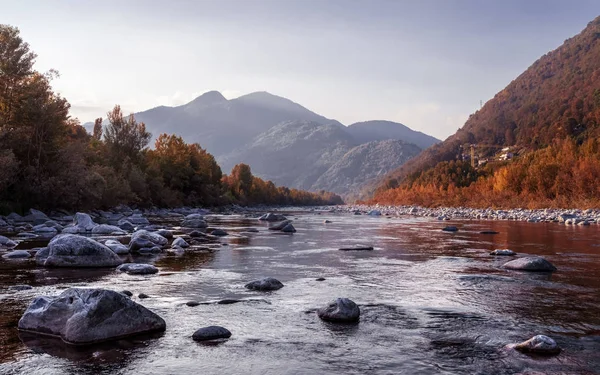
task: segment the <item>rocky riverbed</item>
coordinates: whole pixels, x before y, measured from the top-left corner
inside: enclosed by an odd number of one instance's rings
[[[346,206],[280,210],[266,216],[264,209],[227,208],[221,212],[193,209],[138,211],[123,206],[114,210],[72,214],[59,212],[45,214],[34,210],[25,216],[12,214],[2,218],[0,245],[0,373],[14,374],[107,373],[358,373],[465,373],[506,374],[540,372],[545,374],[590,373],[600,366],[599,309],[600,234],[596,226],[560,225],[549,222],[532,223],[510,219],[491,221],[459,216],[460,208],[438,220],[438,211],[415,208]],[[595,212],[573,211],[577,219],[594,220]],[[549,213],[544,221],[561,221]]]

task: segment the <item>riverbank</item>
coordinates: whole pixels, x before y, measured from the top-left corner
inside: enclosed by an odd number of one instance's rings
[[[354,213],[355,215],[390,216],[406,216],[429,217],[436,218],[439,220],[451,220],[455,219],[464,220],[501,220],[535,222],[554,222],[569,225],[581,225],[600,224],[600,209],[589,209],[585,210],[575,209],[510,209],[506,210],[462,208],[464,207],[452,208],[447,207],[433,208],[414,206],[357,205],[346,205],[344,206],[336,206],[328,208],[333,212]]]

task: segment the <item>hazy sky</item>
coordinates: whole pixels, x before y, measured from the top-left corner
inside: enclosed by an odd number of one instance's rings
[[[435,0],[369,0],[284,0],[156,1],[0,0],[0,22],[19,27],[24,38],[38,55],[38,70],[58,69],[62,75],[53,84],[72,104],[72,114],[84,122],[104,115],[115,104],[121,104],[126,111],[138,111],[161,105],[180,105],[209,90],[218,90],[230,99],[254,91],[266,91],[289,98],[318,113],[346,124],[373,119],[393,120],[441,138],[454,133],[479,106],[480,100],[488,100],[541,56],[581,30],[600,13],[600,1],[596,0]]]

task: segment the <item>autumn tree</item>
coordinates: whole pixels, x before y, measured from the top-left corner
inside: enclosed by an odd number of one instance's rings
[[[104,140],[108,148],[109,156],[113,166],[118,170],[122,169],[123,162],[128,162],[138,163],[141,156],[141,152],[149,143],[151,139],[151,133],[147,132],[144,123],[138,123],[132,113],[128,117],[124,117],[119,105],[116,105],[107,115],[109,123],[104,130]]]

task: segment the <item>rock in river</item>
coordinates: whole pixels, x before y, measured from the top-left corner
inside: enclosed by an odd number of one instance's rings
[[[20,259],[29,258],[32,256],[31,255],[28,251],[24,250],[15,250],[1,256],[6,259]]]
[[[561,349],[555,341],[551,338],[547,336],[543,335],[537,335],[532,338],[524,342],[517,344],[513,344],[508,346],[522,352],[527,353],[539,354],[546,355],[555,355],[560,353]]]
[[[346,323],[353,323],[358,322],[360,315],[360,309],[353,301],[347,298],[339,298],[331,302],[328,305],[317,310],[317,314],[323,321]]]
[[[168,244],[168,240],[157,233],[150,232],[146,230],[139,230],[134,233],[129,244],[129,251],[134,252],[144,248],[150,248],[157,247],[161,248]]]
[[[286,220],[279,223],[269,226],[268,230],[281,230],[287,226],[287,225],[291,224],[291,220]]]
[[[91,234],[125,234],[125,233],[120,227],[106,224],[100,224],[93,228],[91,232],[93,233]]]
[[[370,251],[375,249],[371,246],[357,245],[356,246],[352,246],[339,248],[339,250],[344,251]]]
[[[12,248],[17,246],[17,243],[4,236],[0,235],[0,245],[4,246],[5,247]]]
[[[536,272],[553,272],[557,270],[555,266],[545,259],[541,257],[523,257],[507,262],[502,266],[507,269],[516,270]]]
[[[499,256],[512,256],[516,255],[516,252],[512,251],[514,250],[506,249],[496,249],[490,253],[490,255]]]
[[[183,238],[179,237],[177,237],[173,242],[171,245],[173,247],[177,247],[186,248],[190,246]]]
[[[72,288],[65,291],[57,297],[38,297],[33,301],[19,321],[18,326],[20,330],[46,335],[57,336],[67,343],[76,344],[89,344],[124,338],[139,334],[164,331],[166,327],[165,321],[159,316],[122,294],[115,291],[100,289],[80,289]]]
[[[201,214],[191,214],[187,216],[184,219],[181,224],[182,227],[195,228],[206,228],[208,225]]]
[[[220,229],[214,229],[210,234],[214,236],[218,236],[222,237],[223,236],[227,236],[228,234],[229,233],[224,230]]]
[[[272,213],[268,213],[262,216],[257,220],[270,222],[282,221],[286,220],[286,217],[282,215]]]
[[[111,249],[111,250],[117,254],[125,254],[129,253],[129,247],[116,240],[110,239],[105,242],[105,246],[106,246]]]
[[[251,282],[245,285],[245,288],[253,290],[264,291],[271,291],[281,289],[284,285],[278,280],[271,277],[267,277],[262,279]]]
[[[231,337],[231,332],[224,327],[216,326],[208,326],[210,327],[199,328],[192,336],[193,340],[198,341],[203,341],[221,339],[226,339]]]
[[[60,235],[52,239],[46,248],[39,250],[36,254],[36,262],[40,265],[50,267],[114,267],[124,263],[117,254],[104,245],[90,238],[71,234]]]
[[[281,231],[285,233],[295,233],[296,231],[295,227],[290,223],[284,227],[283,227]]]
[[[117,270],[123,272],[134,275],[139,275],[154,274],[158,273],[158,269],[154,266],[149,264],[135,263],[125,263],[116,268]]]
[[[459,229],[455,226],[446,226],[446,227],[442,229],[442,231],[451,232],[457,232],[458,230]]]

